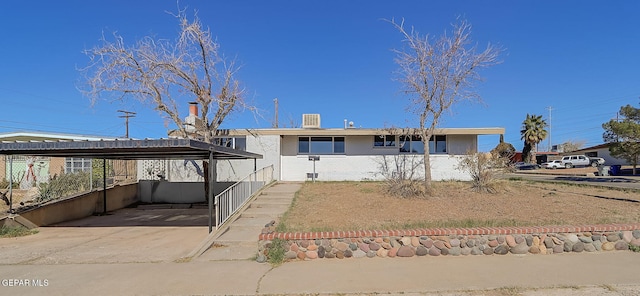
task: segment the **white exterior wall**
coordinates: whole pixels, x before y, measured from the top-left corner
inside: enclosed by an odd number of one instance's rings
[[[395,157],[414,157],[422,160],[422,155],[399,154],[399,147],[373,147],[373,136],[346,136],[345,141],[345,155],[320,155],[320,160],[315,162],[319,181],[342,181],[379,180],[383,179],[380,166],[386,156],[387,161],[394,161]],[[282,151],[280,179],[286,181],[307,181],[307,173],[313,173],[313,161],[308,161],[308,155],[297,155],[298,136],[284,136],[282,140]],[[433,180],[471,180],[468,175],[456,169],[461,156],[445,154],[431,154],[430,158],[432,176]],[[447,150],[464,154],[470,149],[476,150],[476,136],[447,136]],[[424,170],[421,164],[419,174],[423,176]]]
[[[602,148],[590,150],[580,150],[582,151],[580,152],[585,154],[589,152],[597,152],[597,157],[602,157],[605,161],[605,165],[609,166],[612,165],[631,165],[624,159],[618,158],[611,156],[608,147],[604,147],[606,148]]]
[[[280,135],[266,135],[258,136],[248,135],[246,138],[246,151],[263,155],[263,159],[257,159],[256,164],[256,169],[260,169],[267,166],[272,165],[274,166],[274,177],[278,178],[280,171]],[[238,181],[247,176],[254,171],[254,159],[248,159],[246,160],[217,160],[217,181]]]
[[[369,156],[358,155],[354,156],[336,155],[321,155],[320,160],[315,162],[319,181],[350,181],[373,180],[382,180],[380,164],[384,161],[384,157],[389,161],[394,162],[394,156]],[[439,155],[430,155],[431,165],[432,179],[436,181],[445,180],[470,180],[469,175],[455,169],[461,156]],[[308,180],[307,173],[313,173],[313,162],[308,160],[308,155],[301,156],[282,156],[282,171],[281,180],[290,181],[304,181]],[[418,173],[423,176],[423,166],[419,166]],[[407,156],[421,159],[423,155],[411,155]]]

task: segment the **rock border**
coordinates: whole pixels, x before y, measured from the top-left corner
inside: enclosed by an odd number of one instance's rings
[[[271,242],[276,238],[285,241],[285,259],[290,260],[302,260],[322,258],[352,258],[434,256],[448,255],[453,256],[478,255],[536,254],[557,254],[567,252],[589,252],[623,250],[629,250],[629,246],[640,247],[640,224],[612,224],[606,225],[532,227],[444,228],[405,230],[347,231],[295,233],[278,233],[272,231],[274,225],[266,226],[259,238],[258,257],[266,260]]]

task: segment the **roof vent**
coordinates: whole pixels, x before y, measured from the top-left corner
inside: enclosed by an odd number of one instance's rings
[[[303,114],[302,123],[302,128],[320,128],[320,114]]]

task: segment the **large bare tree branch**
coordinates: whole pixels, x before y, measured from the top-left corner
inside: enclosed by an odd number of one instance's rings
[[[479,70],[499,63],[498,57],[502,49],[489,44],[482,52],[478,52],[477,45],[471,45],[470,33],[472,27],[466,20],[459,20],[453,27],[452,36],[445,34],[438,38],[432,38],[428,35],[422,35],[413,28],[406,28],[403,19],[399,22],[393,20],[386,20],[402,34],[404,48],[393,50],[396,54],[395,61],[399,68],[397,71],[398,79],[402,86],[401,91],[409,97],[410,103],[406,110],[419,116],[420,133],[424,147],[425,186],[428,192],[431,187],[431,175],[429,155],[429,141],[434,134],[444,112],[449,111],[456,104],[462,101],[481,101],[481,97],[473,90],[476,82],[482,81]]]
[[[115,100],[134,100],[152,105],[154,109],[175,123],[181,136],[188,137],[192,135],[187,129],[179,111],[188,102],[195,101],[202,107],[198,118],[203,124],[197,127],[196,133],[206,141],[212,142],[225,118],[231,113],[241,108],[245,108],[255,111],[254,107],[245,102],[245,92],[237,78],[237,73],[240,67],[233,61],[227,61],[220,52],[220,46],[211,36],[210,30],[203,27],[196,14],[192,20],[188,19],[184,9],[178,9],[178,14],[173,14],[179,22],[180,32],[175,42],[164,39],[157,39],[149,36],[142,38],[130,46],[126,46],[123,37],[116,32],[109,38],[102,36],[100,45],[84,51],[90,58],[90,64],[81,70],[85,73],[87,87],[82,90],[94,103],[98,100],[108,98]]]

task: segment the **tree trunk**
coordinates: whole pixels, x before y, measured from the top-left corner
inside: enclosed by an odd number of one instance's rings
[[[430,136],[426,133],[422,133],[421,138],[424,148],[423,160],[424,166],[424,183],[425,191],[428,195],[432,195],[432,180],[430,160],[430,151],[429,144]]]

